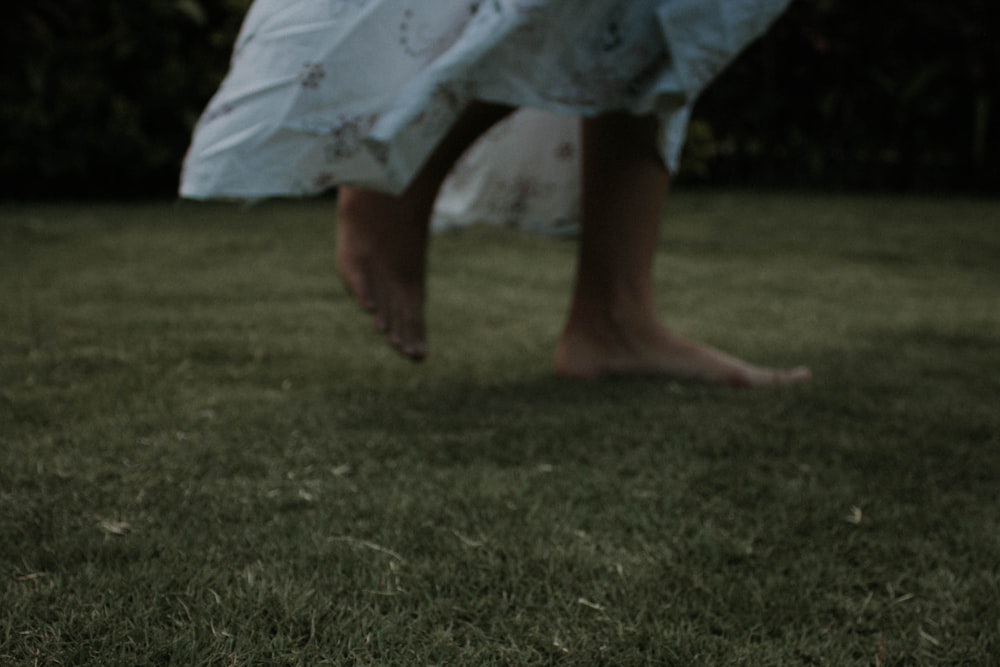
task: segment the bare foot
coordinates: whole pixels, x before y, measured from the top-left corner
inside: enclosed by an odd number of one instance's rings
[[[337,264],[339,275],[351,293],[365,310],[372,313],[376,326],[396,350],[410,359],[421,360],[426,356],[425,323],[424,316],[426,259],[430,216],[438,190],[456,160],[476,138],[512,110],[507,107],[476,102],[463,112],[401,196],[395,197],[352,187],[341,187],[338,196]]]
[[[556,351],[555,370],[557,375],[568,378],[589,379],[617,375],[660,375],[739,388],[757,386],[795,384],[807,381],[812,377],[809,369],[802,367],[784,370],[755,366],[709,346],[681,337],[660,324],[649,324],[635,329],[568,326],[562,337]]]
[[[414,218],[411,205],[403,199],[352,188],[342,188],[338,196],[337,243],[337,270],[346,287],[364,310],[372,314],[375,325],[394,349],[412,360],[422,360],[426,355],[424,312],[427,227]]]
[[[756,366],[701,343],[685,339],[660,324],[655,311],[653,273],[657,236],[670,179],[669,172],[653,149],[657,144],[658,121],[653,117],[612,114],[583,120],[583,186],[581,239],[576,277],[568,320],[556,351],[555,372],[563,378],[594,378],[617,374],[658,375],[735,387],[800,383],[811,378],[808,368],[781,370]]]
[[[364,225],[357,221],[350,221],[347,215],[341,210],[338,214],[336,229],[336,265],[338,274],[348,291],[365,311],[374,313],[375,305],[372,285],[373,281],[371,264],[376,253],[375,246],[376,238],[366,232]]]

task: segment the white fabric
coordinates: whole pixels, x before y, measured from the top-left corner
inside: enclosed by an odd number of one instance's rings
[[[435,231],[477,224],[515,227],[548,234],[559,235],[574,233],[579,222],[581,198],[580,160],[581,156],[580,123],[579,118],[531,109],[523,109],[504,120],[486,134],[460,159],[443,185],[436,202],[432,222]]]
[[[340,182],[400,193],[466,104],[476,99],[577,115],[591,115],[613,110],[656,114],[661,121],[659,148],[668,166],[675,169],[691,105],[707,83],[784,9],[787,0],[256,0],[247,16],[234,49],[230,72],[198,123],[182,174],[181,195],[196,198],[232,197],[239,198],[314,194]]]

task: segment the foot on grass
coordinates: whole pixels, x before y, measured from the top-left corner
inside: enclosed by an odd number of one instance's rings
[[[658,323],[640,328],[626,330],[610,328],[598,330],[592,327],[568,326],[558,344],[555,362],[555,373],[561,377],[583,379],[625,375],[658,375],[737,388],[795,384],[808,381],[812,376],[808,368],[776,369],[753,365],[707,345],[681,337]]]

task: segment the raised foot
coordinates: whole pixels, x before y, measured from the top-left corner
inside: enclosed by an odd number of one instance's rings
[[[338,274],[349,292],[362,308],[372,316],[375,327],[392,347],[405,357],[415,361],[423,360],[427,354],[424,317],[425,287],[426,229],[407,219],[405,207],[398,200],[382,195],[345,188],[341,191],[338,206],[336,263]]]
[[[357,248],[351,248],[350,233],[344,230],[344,224],[338,224],[336,262],[337,272],[344,286],[363,310],[370,313],[375,313],[375,304],[372,285],[373,281],[371,264],[371,256],[365,253],[359,252]]]
[[[633,375],[655,375],[738,388],[798,384],[812,379],[809,368],[777,369],[753,365],[707,345],[683,338],[662,327],[656,328],[642,336],[597,336],[571,331],[564,333],[556,352],[555,371],[558,376],[575,379],[593,379],[610,376]]]

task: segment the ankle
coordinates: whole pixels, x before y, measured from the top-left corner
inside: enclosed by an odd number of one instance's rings
[[[660,325],[655,313],[651,287],[640,281],[610,281],[590,286],[579,284],[575,290],[566,329],[586,331],[610,335],[616,338],[630,338],[634,335],[656,330]]]

